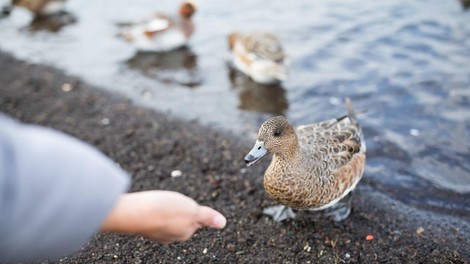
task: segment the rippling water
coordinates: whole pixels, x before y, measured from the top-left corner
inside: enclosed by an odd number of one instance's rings
[[[344,114],[343,97],[350,96],[357,109],[368,110],[360,116],[367,138],[368,158],[364,181],[395,198],[420,208],[470,217],[470,13],[463,11],[458,1],[427,0],[415,1],[334,0],[326,1],[256,1],[244,0],[230,1],[200,0],[196,17],[197,29],[189,48],[165,54],[140,53],[116,37],[119,31],[119,23],[138,21],[148,16],[151,10],[172,11],[176,9],[175,1],[140,0],[138,5],[128,0],[101,1],[69,0],[67,4],[69,15],[61,19],[69,24],[61,28],[55,23],[52,31],[44,29],[47,24],[36,24],[29,28],[29,13],[17,10],[10,16],[0,20],[0,48],[29,61],[53,65],[107,89],[127,95],[140,103],[190,119],[197,119],[206,124],[252,138],[261,122],[273,115],[284,114],[296,125],[318,121]],[[289,55],[290,79],[279,86],[267,87],[259,85],[229,67],[226,36],[231,31],[244,31],[266,28],[277,33]]]

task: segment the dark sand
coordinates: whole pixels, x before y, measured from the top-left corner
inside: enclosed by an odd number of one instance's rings
[[[21,62],[0,52],[0,110],[25,122],[48,126],[68,133],[94,145],[118,163],[133,176],[132,191],[155,189],[177,190],[204,204],[220,210],[228,219],[228,226],[222,231],[202,229],[190,241],[164,246],[141,237],[111,234],[99,234],[79,251],[72,255],[61,259],[59,263],[341,263],[345,262],[376,263],[470,263],[470,230],[468,221],[461,218],[420,211],[388,198],[369,186],[367,174],[359,185],[353,200],[354,209],[350,217],[341,224],[336,224],[314,212],[300,212],[296,220],[276,223],[261,213],[264,207],[274,204],[264,192],[262,186],[262,174],[268,163],[269,157],[253,168],[245,169],[243,158],[254,142],[241,136],[211,130],[196,123],[191,123],[135,105],[127,99],[89,86],[79,79],[67,76],[53,68]],[[176,169],[183,171],[182,177],[173,178],[169,175]],[[61,87],[67,82],[74,88],[69,92],[64,92]],[[371,241],[365,240],[368,234],[375,236]]]

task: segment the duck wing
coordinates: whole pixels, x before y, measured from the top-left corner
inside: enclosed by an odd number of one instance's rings
[[[172,23],[172,18],[162,13],[157,13],[153,18],[143,24],[145,34],[151,37],[160,32],[162,32],[168,30],[171,26],[173,22]]]
[[[365,153],[366,148],[362,130],[358,122],[350,100],[348,98],[346,102],[348,109],[348,114],[344,116],[309,125],[302,126],[297,129],[297,133],[300,145],[304,152],[309,153],[307,155],[312,157],[317,167],[320,162],[322,169],[325,173],[332,172],[346,165],[353,160],[356,154]]]
[[[240,41],[246,52],[250,56],[254,59],[263,59],[270,60],[276,62],[282,62],[285,57],[282,47],[278,39],[274,34],[266,32],[254,32],[241,36],[240,37]]]

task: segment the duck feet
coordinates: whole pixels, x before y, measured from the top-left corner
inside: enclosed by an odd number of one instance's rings
[[[271,216],[275,222],[280,222],[287,219],[295,218],[296,215],[292,209],[283,205],[275,205],[277,206],[268,207],[263,210],[263,214],[265,214]]]
[[[350,215],[351,211],[352,192],[348,194],[342,199],[337,203],[331,207],[324,210],[324,215],[328,217],[331,217],[335,222],[339,222],[345,219]]]

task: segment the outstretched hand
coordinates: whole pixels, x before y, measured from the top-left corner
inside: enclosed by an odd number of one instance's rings
[[[188,240],[200,227],[207,227],[220,229],[224,227],[226,223],[225,217],[214,209],[197,204],[193,199],[179,193],[170,191],[147,191],[125,194],[119,198],[115,206],[102,225],[101,231],[138,234],[163,243],[168,243]]]

